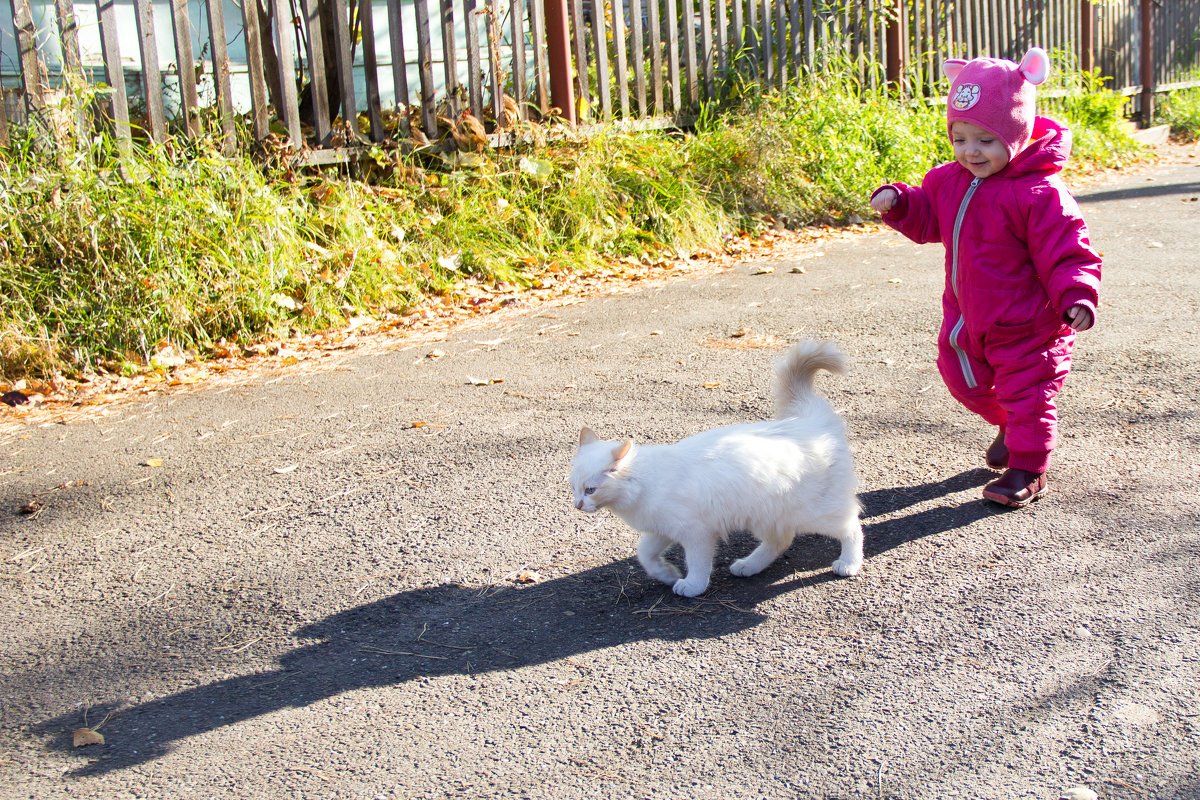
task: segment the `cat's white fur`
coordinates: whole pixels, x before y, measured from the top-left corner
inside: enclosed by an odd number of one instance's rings
[[[697,596],[708,588],[717,543],[733,532],[749,531],[761,542],[751,554],[730,564],[735,576],[751,576],[763,570],[788,548],[798,533],[822,534],[841,542],[841,554],[831,567],[839,576],[857,575],[863,562],[857,483],[843,423],[826,399],[813,390],[813,376],[820,368],[840,374],[846,370],[846,358],[832,343],[810,340],[794,344],[776,365],[776,419],[716,428],[667,445],[636,445],[631,441],[602,441],[587,427],[582,429],[570,477],[576,508],[589,513],[608,508],[642,534],[636,553],[649,576],[671,585],[676,595]],[[675,543],[682,545],[687,569],[686,578],[662,554]]]

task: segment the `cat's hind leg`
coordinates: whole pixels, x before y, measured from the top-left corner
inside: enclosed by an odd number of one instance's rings
[[[637,546],[637,555],[639,562],[650,577],[661,582],[672,585],[679,581],[682,576],[678,568],[666,561],[663,557],[663,553],[673,544],[672,540],[657,533],[649,532],[643,532]]]
[[[758,574],[776,560],[790,545],[794,538],[794,534],[775,531],[760,540],[759,546],[747,556],[733,562],[730,566],[730,572],[735,576],[746,577]]]
[[[825,534],[841,542],[841,552],[838,559],[831,565],[833,571],[838,575],[844,577],[851,577],[857,575],[863,566],[863,534],[858,516],[855,512],[841,527]]]

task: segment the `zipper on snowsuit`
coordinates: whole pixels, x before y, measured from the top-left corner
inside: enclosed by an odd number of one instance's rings
[[[959,207],[953,228],[951,286],[956,300],[958,300],[957,280],[958,268],[958,249],[960,229],[970,200],[984,178],[975,177],[969,186]],[[956,353],[965,380],[968,388],[976,388],[978,384],[965,351],[958,343],[958,337],[965,324],[965,319],[960,311],[959,317],[949,335],[949,343]]]

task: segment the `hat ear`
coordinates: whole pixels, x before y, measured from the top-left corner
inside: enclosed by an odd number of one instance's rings
[[[1020,63],[1019,70],[1024,77],[1033,85],[1039,85],[1047,79],[1050,71],[1050,62],[1047,54],[1042,48],[1034,47],[1029,50]]]
[[[948,59],[942,63],[942,72],[950,81],[954,80],[968,62],[961,59]]]

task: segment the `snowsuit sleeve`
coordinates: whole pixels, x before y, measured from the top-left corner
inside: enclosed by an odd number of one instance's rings
[[[1029,248],[1037,275],[1045,288],[1053,306],[1066,323],[1066,312],[1073,306],[1080,305],[1088,309],[1094,320],[1099,300],[1098,293],[1101,275],[1101,258],[1091,245],[1087,227],[1076,202],[1062,185],[1055,182],[1038,188],[1033,194],[1027,213]]]
[[[942,235],[934,205],[933,194],[940,182],[937,169],[927,174],[919,188],[902,183],[895,183],[880,187],[873,193],[872,198],[885,188],[890,188],[897,192],[898,198],[892,209],[882,215],[883,222],[918,244],[942,242]]]

